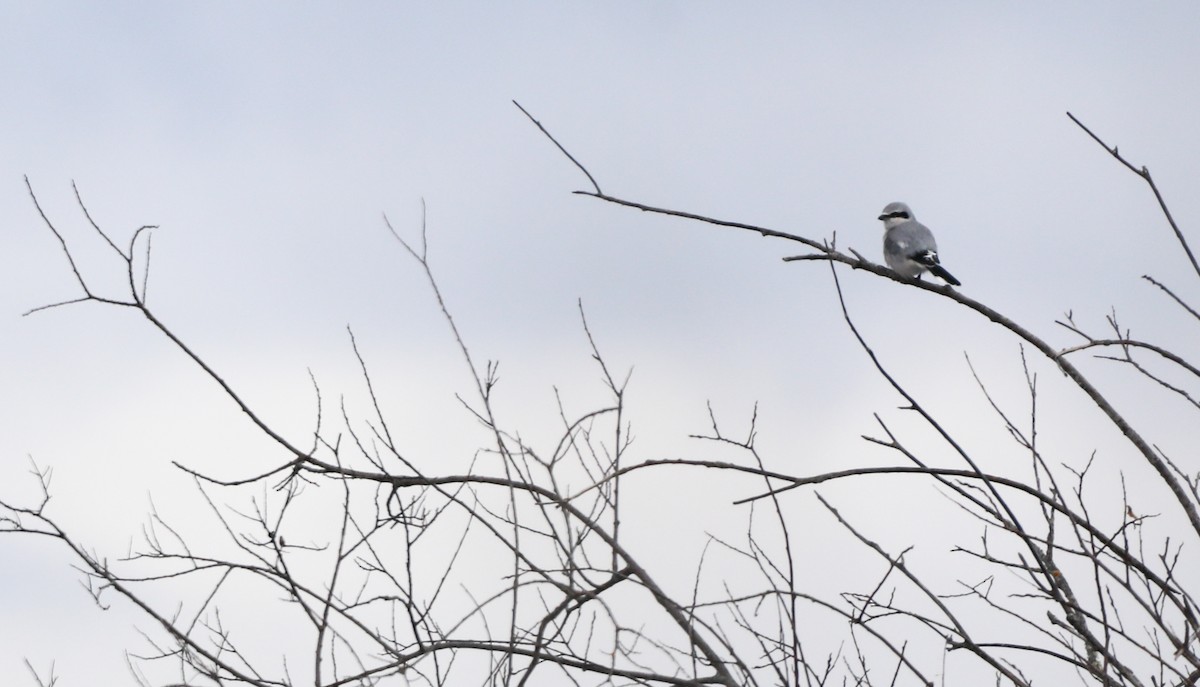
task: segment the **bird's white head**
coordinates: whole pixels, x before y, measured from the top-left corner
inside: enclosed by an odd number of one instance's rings
[[[889,229],[899,224],[915,219],[915,216],[907,204],[900,202],[892,202],[885,206],[878,219],[883,221],[885,229]]]

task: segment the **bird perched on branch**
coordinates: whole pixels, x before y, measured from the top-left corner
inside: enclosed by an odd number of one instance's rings
[[[887,204],[878,218],[884,222],[884,258],[889,267],[906,277],[919,277],[923,272],[927,271],[955,286],[961,286],[960,282],[940,265],[936,242],[930,230],[924,225],[917,221],[909,206],[901,201]]]

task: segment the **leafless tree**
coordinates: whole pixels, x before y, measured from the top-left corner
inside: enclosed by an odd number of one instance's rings
[[[1060,350],[1004,315],[952,288],[910,279],[826,240],[639,203],[606,194],[587,169],[522,108],[529,118],[585,176],[591,188],[578,193],[613,204],[794,242],[810,251],[784,260],[828,264],[846,325],[875,369],[956,458],[956,465],[936,465],[878,414],[878,434],[863,439],[894,454],[895,465],[792,475],[756,446],[756,418],[744,434],[730,436],[711,412],[711,427],[693,440],[723,446],[740,458],[724,461],[689,459],[631,461],[626,378],[610,369],[580,307],[583,332],[609,399],[603,406],[573,413],[560,401],[561,434],[550,446],[533,446],[497,420],[497,365],[474,360],[433,277],[423,224],[415,243],[387,224],[402,250],[425,275],[474,383],[461,405],[490,438],[463,474],[435,474],[405,451],[379,400],[368,363],[350,334],[370,412],[355,415],[344,402],[330,412],[314,379],[318,409],[309,442],[290,440],[159,317],[147,302],[152,227],[141,227],[121,245],[94,220],[76,190],[81,216],[124,264],[125,292],[117,296],[98,293],[76,263],[71,247],[25,181],[47,229],[57,239],[82,296],[29,312],[92,301],[137,312],[210,378],[288,458],[266,472],[229,479],[178,465],[209,505],[207,525],[222,543],[195,543],[152,511],[141,550],[114,563],[59,526],[50,509],[47,472],[38,469],[40,497],[0,496],[2,533],[51,537],[74,554],[98,603],[127,602],[146,614],[149,651],[131,655],[130,666],[142,684],[165,684],[160,666],[171,666],[173,685],[340,685],[412,684],[885,685],[947,683],[941,660],[966,654],[998,684],[1033,685],[1073,678],[1082,684],[1184,686],[1200,681],[1196,591],[1200,572],[1186,544],[1200,539],[1200,474],[1190,475],[1133,426],[1075,362],[1086,354],[1128,365],[1150,384],[1147,392],[1177,396],[1196,409],[1196,366],[1164,345],[1134,339],[1112,314],[1106,336],[1092,335],[1069,314],[1060,323],[1081,342]],[[976,377],[1000,424],[1027,458],[1023,476],[988,474],[955,433],[897,381],[856,326],[841,291],[841,280],[866,273],[955,301],[1003,328],[1019,342],[1030,411],[1022,418],[993,399],[983,378]],[[753,573],[731,582],[702,561],[691,589],[674,588],[623,544],[621,484],[691,470],[720,470],[743,486],[746,496],[732,504],[713,504],[748,522],[743,541],[711,539],[711,555],[738,559]],[[1072,467],[1044,455],[1037,442],[1038,380],[1026,352],[1039,354],[1080,390],[1126,439],[1174,499],[1158,506],[1182,526],[1154,535],[1133,499],[1097,512],[1089,502],[1090,465]],[[983,534],[946,552],[992,572],[975,580],[934,578],[913,563],[911,549],[886,547],[832,499],[815,491],[820,484],[878,478],[935,484]],[[805,587],[785,502],[811,492],[846,535],[878,560],[874,584],[827,597]],[[304,625],[303,642],[270,656],[222,610],[240,602],[246,589],[260,590],[257,613]],[[1148,184],[1199,279],[1200,267],[1147,169],[1134,166],[1071,116],[1083,131]],[[168,610],[150,604],[146,590],[166,582],[180,591],[179,605]],[[1169,286],[1145,276],[1188,320],[1200,314]],[[810,648],[808,630],[845,637],[834,652]],[[319,512],[332,526],[325,540],[304,525],[304,512]],[[482,557],[497,563],[482,570],[466,561]],[[936,660],[910,646],[936,645]],[[55,682],[34,672],[38,685]]]

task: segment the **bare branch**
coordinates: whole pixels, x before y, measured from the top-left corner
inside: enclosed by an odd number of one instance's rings
[[[1146,181],[1153,193],[1165,217],[1175,234],[1180,244],[1191,263],[1196,274],[1200,277],[1200,262],[1198,262],[1182,232],[1175,221],[1147,167],[1143,166],[1138,168],[1121,155],[1115,145],[1110,147],[1070,112],[1066,112],[1067,116],[1096,142],[1125,167]]]
[[[602,192],[599,186],[588,170],[580,163],[549,133],[544,126],[527,111],[516,100],[512,100],[513,104],[554,144],[578,169],[584,173],[593,187],[596,194],[601,194]]]

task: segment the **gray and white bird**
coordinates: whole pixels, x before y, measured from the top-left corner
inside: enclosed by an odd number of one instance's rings
[[[924,225],[917,221],[909,206],[902,202],[892,202],[885,207],[878,219],[884,222],[884,258],[889,267],[906,277],[919,277],[923,272],[927,271],[955,286],[961,286],[960,282],[940,265],[936,242],[930,230]]]

